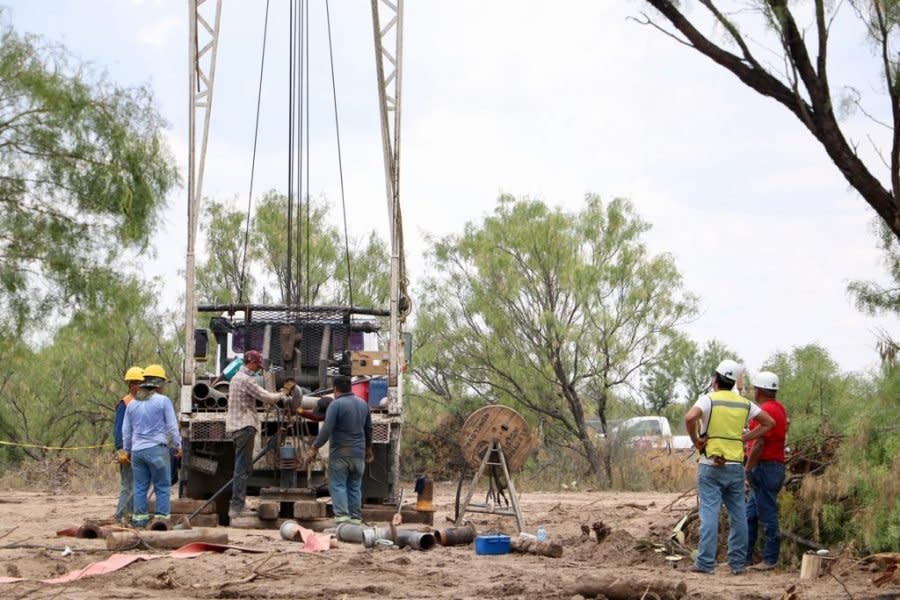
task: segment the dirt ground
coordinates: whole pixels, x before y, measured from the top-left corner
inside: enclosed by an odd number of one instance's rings
[[[322,554],[300,553],[298,543],[281,540],[277,530],[241,530],[227,528],[231,543],[266,550],[265,554],[208,553],[194,559],[161,558],[132,564],[118,572],[55,586],[31,581],[0,585],[0,598],[132,599],[163,598],[449,598],[522,598],[575,599],[575,583],[591,577],[621,577],[636,582],[665,581],[686,583],[689,598],[780,599],[793,584],[802,599],[900,598],[900,586],[873,587],[871,580],[877,575],[845,558],[832,569],[837,578],[826,576],[812,583],[801,583],[797,571],[781,571],[734,576],[722,565],[714,576],[689,573],[690,559],[669,563],[652,549],[635,550],[637,540],[662,540],[694,499],[681,500],[673,509],[663,510],[679,495],[663,493],[581,492],[522,494],[522,505],[529,532],[543,523],[552,540],[567,542],[561,559],[519,554],[477,556],[473,546],[439,547],[427,552],[390,548],[368,549],[349,543]],[[43,493],[0,491],[0,547],[15,544],[41,547],[0,549],[0,575],[50,578],[108,557],[104,541],[55,537],[55,530],[80,523],[86,518],[107,518],[113,511],[115,500],[112,496],[64,496]],[[452,485],[436,485],[435,527],[445,527],[452,512]],[[613,529],[603,544],[579,538],[581,525],[602,521]],[[514,520],[472,517],[480,533],[514,529]],[[67,545],[75,552],[65,557],[61,552]]]

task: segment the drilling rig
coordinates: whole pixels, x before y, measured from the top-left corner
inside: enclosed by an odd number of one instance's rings
[[[313,408],[317,398],[329,395],[335,374],[354,375],[354,390],[369,392],[375,460],[368,465],[362,489],[366,503],[398,503],[400,441],[403,422],[403,323],[410,304],[406,294],[399,184],[403,0],[372,0],[371,5],[388,218],[390,229],[390,291],[388,307],[316,306],[288,296],[285,304],[251,304],[237,299],[231,304],[198,305],[195,286],[195,252],[214,89],[222,7],[222,0],[189,0],[189,152],[185,314],[185,353],[179,402],[179,422],[184,444],[180,489],[183,497],[209,500],[217,490],[226,489],[233,470],[233,445],[225,430],[229,368],[239,363],[242,353],[252,349],[261,352],[268,367],[263,386],[274,392],[289,378],[305,391],[298,397],[303,408]],[[298,413],[295,407],[257,407],[261,425],[254,447],[271,449],[255,463],[248,485],[248,494],[262,495],[276,489],[279,500],[322,490],[326,477],[324,460],[307,465],[300,459],[317,434],[319,423],[306,412]],[[224,523],[230,489],[216,498],[217,511]],[[304,2],[293,1],[302,11]]]

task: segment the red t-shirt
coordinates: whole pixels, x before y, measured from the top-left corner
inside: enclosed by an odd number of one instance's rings
[[[787,426],[786,408],[774,398],[761,403],[760,408],[771,416],[775,422],[775,426],[763,436],[764,445],[759,461],[770,461],[785,462],[784,450]],[[757,420],[751,420],[748,427],[752,430],[758,426]],[[754,441],[749,441],[747,447],[748,456],[753,446]]]

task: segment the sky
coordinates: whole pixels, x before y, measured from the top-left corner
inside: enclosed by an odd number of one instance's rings
[[[864,371],[876,366],[875,334],[882,330],[900,338],[897,317],[868,317],[858,313],[845,289],[849,280],[886,280],[872,227],[875,214],[845,181],[813,138],[785,108],[755,93],[702,56],[632,19],[652,10],[642,1],[408,0],[405,13],[401,189],[407,262],[412,296],[427,271],[427,237],[452,235],[489,214],[501,192],[536,198],[574,212],[583,206],[585,194],[630,198],[639,214],[654,226],[646,237],[652,252],[672,254],[688,288],[701,298],[701,314],[685,328],[696,341],[719,339],[739,353],[753,372],[773,353],[814,342],[823,345],[845,370]],[[186,174],[188,139],[187,51],[188,13],[186,0],[0,0],[13,27],[60,43],[120,84],[150,86],[169,126],[164,135],[182,170]],[[386,239],[388,228],[369,0],[337,0],[330,4],[347,211],[351,236],[360,237],[374,229]],[[224,0],[204,195],[246,207],[265,9],[263,0]],[[287,1],[271,1],[254,196],[273,188],[287,190]],[[328,200],[336,223],[341,211],[324,1],[310,1],[310,194]],[[830,79],[836,90],[858,89],[870,114],[885,115],[888,109],[871,46],[848,12],[835,21]],[[184,287],[186,191],[172,191],[147,269],[165,281],[163,301],[173,307]],[[883,176],[873,148],[885,141],[885,132],[857,112],[841,122],[850,138],[859,142],[860,154]],[[780,65],[764,30],[750,22],[747,30],[753,49],[776,69]],[[690,14],[699,15],[697,3],[683,3]]]

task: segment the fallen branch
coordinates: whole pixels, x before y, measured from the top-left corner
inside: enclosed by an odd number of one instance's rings
[[[644,505],[640,505],[636,503],[626,503],[615,506],[617,509],[626,508],[632,508],[645,511],[648,510],[648,507]]]
[[[675,583],[663,581],[653,581],[637,580],[632,577],[624,578],[607,577],[603,578],[595,577],[585,577],[578,580],[575,585],[572,593],[581,595],[587,598],[604,597],[610,600],[632,600],[636,598],[657,598],[661,600],[679,600],[687,596],[687,585],[682,581]]]
[[[789,531],[785,530],[780,530],[780,535],[789,539],[797,543],[812,549],[819,550],[823,550],[828,548],[817,543],[797,535]]]
[[[696,487],[692,486],[679,495],[676,499],[661,509],[662,511],[666,512],[670,510],[677,503],[688,496],[696,492]]]

